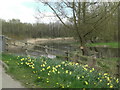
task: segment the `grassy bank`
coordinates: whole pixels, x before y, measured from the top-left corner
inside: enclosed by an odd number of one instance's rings
[[[12,75],[16,79],[23,83],[23,85],[27,87],[38,88],[118,88],[119,82],[118,84],[118,79],[114,77],[112,77],[107,73],[99,72],[97,71],[93,68],[89,68],[88,65],[82,65],[77,63],[65,61],[58,60],[54,59],[54,60],[48,58],[42,57],[35,58],[27,57],[16,56],[8,54],[3,54],[2,59],[9,67],[9,69],[7,72]]]
[[[105,45],[111,48],[120,48],[119,45],[120,43],[116,42],[110,42],[108,43],[97,43],[85,44],[89,47],[103,47]]]

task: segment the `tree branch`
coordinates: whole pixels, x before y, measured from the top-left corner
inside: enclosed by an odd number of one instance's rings
[[[93,32],[95,30],[97,30],[95,28],[99,21],[100,21],[102,22],[101,23],[106,19],[111,16],[109,15],[110,16],[104,15],[106,16],[102,17],[96,22],[95,23],[92,27],[93,29],[86,33],[84,36],[85,37],[89,34]],[[120,5],[120,1],[117,6],[114,8],[113,9],[112,13],[109,14],[115,13],[114,12],[118,7]],[[105,18],[103,21],[101,21],[102,19]]]
[[[47,5],[52,9],[55,14],[61,22],[62,24],[68,28],[72,28],[70,27],[64,23],[62,19],[60,17],[55,10],[49,3],[44,3]]]

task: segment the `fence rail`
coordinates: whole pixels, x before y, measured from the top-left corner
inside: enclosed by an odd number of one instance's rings
[[[2,52],[7,52],[9,48],[7,48],[11,45],[17,47],[19,47],[24,50],[25,54],[28,55],[29,55],[29,52],[34,52],[43,53],[43,51],[38,50],[34,50],[34,48],[29,48],[29,46],[33,47],[36,46],[40,48],[44,49],[44,53],[48,55],[50,52],[48,52],[49,50],[53,51],[57,51],[62,52],[65,54],[63,55],[59,55],[51,53],[53,54],[53,55],[62,57],[66,59],[66,60],[70,60],[73,58],[69,56],[72,55],[74,55],[74,53],[72,53],[72,52],[59,49],[51,48],[46,45],[44,46],[40,45],[36,45],[32,43],[30,43],[26,41],[20,41],[10,38],[4,36],[0,36],[0,43],[2,47],[2,51],[1,49]],[[84,56],[79,53],[80,54],[76,54],[78,57],[83,58],[84,58],[92,60],[92,65],[94,66],[97,62],[97,60],[100,60],[96,57],[96,53],[95,53],[91,56]],[[117,63],[119,64],[117,66],[118,72],[117,76],[119,77],[120,75],[120,63]],[[120,62],[120,61],[119,61],[117,62]]]

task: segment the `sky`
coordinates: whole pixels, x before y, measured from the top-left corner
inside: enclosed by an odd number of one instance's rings
[[[37,0],[1,0],[0,3],[0,19],[8,20],[15,19],[20,19],[20,21],[24,23],[24,22],[27,23],[35,23],[39,21],[40,22],[44,23],[55,22],[59,20],[55,17],[55,16],[52,11],[49,7],[45,7],[42,3],[38,3]],[[37,10],[38,7],[42,13],[38,13]],[[39,20],[34,17],[38,16],[40,17]],[[55,0],[52,0],[52,2],[55,1]],[[102,0],[104,1],[106,0]],[[60,0],[57,0],[58,1]]]
[[[45,7],[42,3],[39,3],[34,0],[1,0],[0,3],[0,18],[6,20],[10,20],[14,18],[15,19],[20,19],[21,22],[26,23],[36,23],[37,21],[45,23],[54,22],[57,20],[56,17],[53,16],[55,16],[52,11],[49,7]],[[43,12],[38,14],[37,9],[37,8],[41,8],[39,9]],[[41,18],[39,20],[34,17],[38,16],[39,15]]]

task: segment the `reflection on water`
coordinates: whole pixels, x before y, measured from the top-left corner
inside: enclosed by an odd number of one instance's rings
[[[48,51],[48,57],[53,58],[54,58],[56,57],[52,55],[57,55],[64,56],[65,54],[64,50],[65,51],[75,51],[77,48],[70,45],[71,44],[65,43],[60,43],[50,42],[48,43],[41,44],[39,45],[46,46],[47,44],[47,47],[52,48],[54,49],[50,49],[46,50]],[[47,51],[43,48],[36,46],[34,48],[35,50],[39,50],[44,52]],[[58,50],[55,50],[56,49]]]

